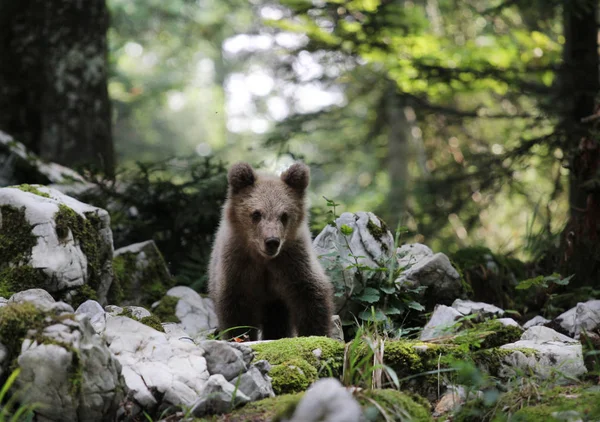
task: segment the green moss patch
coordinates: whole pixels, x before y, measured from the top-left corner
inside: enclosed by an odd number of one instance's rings
[[[128,252],[122,253],[114,257],[113,262],[113,268],[116,282],[111,288],[115,292],[109,292],[110,297],[116,299],[112,303],[118,304],[125,303],[148,307],[153,303],[164,297],[168,289],[174,285],[174,281],[166,269],[164,259],[156,247],[152,248],[146,246],[143,250],[145,254],[145,259],[140,261],[138,253]],[[134,304],[131,300],[135,297],[139,297]]]
[[[325,373],[320,376],[329,376],[329,369],[334,377],[340,375],[343,363],[344,349],[344,345],[337,341],[329,338],[313,336],[311,337],[302,337],[281,339],[275,341],[257,344],[251,346],[256,353],[256,360],[265,359],[273,365],[280,364],[292,360],[300,358],[305,360],[318,370]],[[321,352],[320,358],[316,357],[313,351],[320,348]]]
[[[7,348],[9,360],[17,357],[20,352],[22,342],[29,330],[37,330],[43,328],[44,317],[43,313],[30,303],[14,304],[12,303],[0,308],[0,339],[2,339],[2,343]]]
[[[476,324],[472,327],[464,330],[451,340],[451,343],[464,346],[470,350],[485,349],[492,348],[515,342],[519,340],[523,332],[519,327],[504,325],[496,320],[489,320],[482,323]]]
[[[147,316],[140,319],[133,315],[130,309],[124,309],[122,313],[118,316],[125,316],[139,322],[161,332],[165,332],[163,327],[159,318],[154,315]]]
[[[292,414],[297,404],[303,396],[303,392],[296,394],[288,394],[249,403],[243,407],[225,415],[214,415],[194,420],[198,422],[203,421],[219,422],[246,421],[251,422],[266,421],[270,421],[274,422],[289,418]]]
[[[316,369],[304,359],[294,359],[283,363],[273,366],[269,374],[272,379],[272,384],[275,394],[287,394],[305,391],[312,383],[318,379],[318,374]]]
[[[172,296],[164,296],[160,301],[159,305],[154,309],[153,313],[161,322],[166,323],[170,322],[177,323],[181,322],[176,315],[176,308],[179,298]]]
[[[375,389],[361,391],[356,397],[363,408],[365,415],[368,415],[368,420],[373,421],[378,421],[397,420],[401,421],[408,420],[415,422],[428,422],[433,420],[430,413],[424,405],[414,400],[407,394],[396,390],[388,389]],[[373,405],[374,400],[379,406]],[[385,417],[382,413],[382,411],[386,413]]]
[[[23,185],[11,186],[11,188],[15,188],[25,192],[27,192],[43,197],[47,198],[51,198],[49,194],[46,193],[41,191],[35,186],[34,186],[27,184],[21,184]]]
[[[108,258],[110,251],[106,250],[102,250],[102,240],[99,233],[99,227],[93,223],[95,215],[94,213],[87,213],[85,218],[69,207],[63,204],[59,204],[59,211],[55,214],[56,232],[59,240],[66,239],[70,231],[82,251],[86,256],[88,264],[87,267],[88,284],[92,290],[96,291],[100,284],[100,280],[102,263]]]

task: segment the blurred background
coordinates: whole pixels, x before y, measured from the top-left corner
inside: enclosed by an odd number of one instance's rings
[[[71,19],[52,24],[98,47],[81,63],[74,58],[56,71],[87,76],[96,58],[106,57],[106,66],[98,63],[99,85],[105,84],[110,129],[100,142],[96,131],[88,161],[68,159],[70,147],[82,158],[81,135],[66,147],[44,147],[52,131],[41,117],[35,133],[15,115],[16,99],[38,87],[14,88],[44,66],[34,58],[38,41],[19,42],[15,34],[43,19],[35,9],[49,7],[37,0],[26,6],[12,0],[0,0],[0,52],[15,61],[0,72],[0,86],[8,86],[0,103],[0,127],[43,157],[73,167],[109,187],[122,212],[113,214],[117,247],[120,223],[128,241],[155,237],[177,275],[198,287],[204,283],[198,269],[203,269],[225,190],[224,175],[228,164],[240,160],[278,172],[297,159],[311,165],[311,227],[316,235],[332,217],[325,197],[337,203],[335,213],[364,210],[380,215],[390,228],[407,227],[402,242],[420,242],[451,255],[466,247],[488,248],[496,254],[559,268],[574,247],[590,252],[590,219],[594,220],[597,152],[594,123],[595,99],[598,89],[597,2],[586,0],[168,0],[94,0],[89,11],[75,11]],[[590,264],[581,280],[596,280],[597,264]],[[43,114],[33,97],[21,108]],[[186,262],[179,262],[174,251],[186,249]],[[581,262],[599,262],[600,258],[581,255]],[[560,237],[566,229],[581,241]],[[68,81],[54,90],[62,94],[69,89]],[[74,91],[97,85],[75,84]],[[132,230],[131,218],[142,218]],[[98,14],[88,24],[84,15]],[[129,182],[119,187],[119,177]]]

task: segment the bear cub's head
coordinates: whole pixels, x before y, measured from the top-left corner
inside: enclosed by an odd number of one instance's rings
[[[289,242],[297,238],[301,225],[306,225],[305,214],[305,193],[309,183],[310,173],[308,166],[302,163],[295,163],[279,176],[256,172],[248,163],[237,163],[230,168],[228,175],[229,190],[228,194],[227,215],[229,222],[234,225],[236,235],[240,235],[250,249],[263,258],[270,259],[276,258]]]

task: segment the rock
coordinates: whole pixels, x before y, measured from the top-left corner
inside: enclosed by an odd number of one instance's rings
[[[460,386],[450,385],[435,406],[433,413],[433,416],[437,418],[453,411],[463,404],[465,401],[467,396],[464,387]]]
[[[243,343],[229,342],[227,342],[228,345],[241,352],[244,363],[249,367],[251,362],[254,358],[254,353],[252,349],[247,345]]]
[[[180,405],[190,406],[198,399],[209,376],[203,350],[192,343],[172,338],[128,317],[118,316],[107,318],[105,330],[103,334],[111,351],[123,366],[122,373],[131,392],[130,397],[143,409],[154,409],[159,406]]]
[[[20,397],[21,405],[36,404],[36,419],[47,421],[79,421],[112,420],[118,406],[127,390],[120,373],[121,367],[104,342],[94,331],[87,316],[70,314],[52,309],[36,308],[35,302],[11,302],[0,310],[0,320],[9,321],[17,318],[26,326],[7,340],[13,344],[12,349],[3,347],[6,353],[4,361],[11,362],[15,357],[21,371],[15,385],[15,389],[22,392]],[[20,350],[13,347],[20,344]],[[12,352],[19,355],[7,355]]]
[[[421,333],[420,340],[427,340],[454,333],[457,329],[456,325],[456,320],[463,316],[460,312],[453,308],[445,305],[437,305],[428,322]]]
[[[344,336],[342,323],[341,319],[339,315],[333,315],[331,319],[331,333],[329,337],[335,340],[337,340],[343,343],[345,342],[344,340]]]
[[[541,379],[555,379],[560,382],[575,378],[586,373],[587,369],[584,364],[581,344],[549,328],[541,326],[530,327],[524,334],[519,341],[501,346],[503,350],[515,350],[503,358],[503,364],[499,372],[499,377],[509,377],[517,375],[521,371],[534,374]]]
[[[4,132],[0,131],[0,187],[5,186],[15,185],[23,183],[33,183],[45,185],[53,183],[70,184],[87,183],[81,175],[71,169],[52,162],[47,162],[42,160],[32,153],[27,151],[26,147],[21,143],[14,140],[11,136]]]
[[[180,320],[184,330],[193,338],[201,337],[217,327],[218,323],[217,317],[214,308],[214,303],[210,298],[201,296],[191,288],[184,286],[177,286],[172,288],[167,292],[167,296],[179,298],[175,310],[176,317]]]
[[[405,269],[395,281],[399,285],[412,289],[417,289],[421,287],[426,287],[422,293],[422,297],[430,310],[436,304],[450,305],[456,298],[463,297],[465,293],[459,274],[445,254],[441,253],[434,254],[427,246],[419,244],[407,244],[398,248],[396,254],[398,258],[398,266]]]
[[[139,306],[126,306],[123,308],[123,312],[130,314],[135,319],[141,320],[143,318],[148,317],[152,315],[151,312],[144,308]]]
[[[356,266],[348,268],[348,254],[354,255],[360,265],[372,268],[379,268],[389,263],[394,244],[394,238],[385,225],[375,214],[368,212],[359,212],[355,213],[344,213],[335,220],[335,226],[327,225],[319,235],[313,240],[313,246],[323,267],[335,286],[346,286],[346,293],[335,297],[335,313],[338,314],[346,304],[347,296],[353,291],[358,288],[361,282],[357,276],[357,270]],[[342,226],[346,226],[351,229],[352,233],[346,236],[341,231]],[[374,277],[382,280],[385,274],[381,272],[377,272]]]
[[[104,303],[112,280],[112,233],[110,227],[110,217],[105,210],[82,203],[55,190],[39,185],[23,185],[18,187],[0,188],[0,235],[14,247],[7,251],[7,256],[0,256],[0,270],[4,270],[5,278],[1,282],[0,290],[18,292],[25,278],[30,285],[44,289],[58,299],[68,302],[81,302],[95,295],[100,303]]]
[[[503,325],[506,326],[512,326],[517,327],[522,329],[522,328],[514,319],[510,318],[499,318],[495,320],[499,322]]]
[[[313,421],[336,422],[359,422],[363,420],[363,415],[361,407],[349,391],[347,391],[337,379],[331,378],[325,378],[317,381],[309,388],[297,406],[289,422],[302,422]]]
[[[153,240],[134,244],[115,250],[114,255],[114,265],[115,275],[119,282],[122,296],[117,291],[111,292],[117,304],[122,305],[134,305],[149,306],[154,302],[161,299],[173,283],[172,278],[162,255]]]
[[[590,300],[590,301],[579,303],[573,308],[560,315],[554,320],[554,324],[556,324],[566,333],[577,339],[580,335],[582,331],[594,331],[600,327],[600,300]]]
[[[121,307],[114,305],[108,305],[105,307],[105,311],[111,315],[113,316],[117,316],[123,313],[124,309]]]
[[[452,307],[463,315],[477,314],[481,317],[491,317],[502,316],[505,311],[493,305],[481,302],[475,302],[468,300],[457,299],[452,303]]]
[[[550,322],[550,320],[538,315],[526,322],[523,326],[523,328],[527,330],[528,329],[535,326],[544,325]]]
[[[260,361],[255,362],[253,366],[254,367],[258,369],[263,375],[268,374],[271,369],[271,365],[268,361],[264,360],[258,360]]]
[[[238,389],[237,391],[221,374],[211,375],[202,393],[202,397],[194,403],[191,413],[196,417],[201,417],[207,415],[225,413],[233,409],[250,401],[248,397]]]
[[[1,342],[0,344],[0,377],[2,377],[4,372],[4,367],[7,366],[5,361],[8,357],[8,349]]]
[[[535,326],[526,330],[522,335],[520,340],[526,340],[535,342],[539,343],[552,342],[575,343],[579,343],[574,339],[559,333],[552,329],[547,327],[541,326]]]
[[[264,375],[260,369],[252,365],[248,370],[248,371],[232,380],[231,383],[235,386],[252,401],[275,396],[272,386],[270,377],[268,375]]]
[[[199,343],[199,347],[204,350],[204,354],[208,370],[210,374],[220,374],[224,376],[227,382],[247,371],[247,366],[245,362],[243,353],[225,341],[206,340]]]
[[[102,307],[99,303],[93,300],[88,300],[79,306],[75,312],[77,314],[82,314],[87,315],[90,320],[92,326],[97,333],[104,331],[106,320],[106,313]]]

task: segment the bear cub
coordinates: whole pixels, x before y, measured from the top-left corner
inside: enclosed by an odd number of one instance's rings
[[[305,164],[295,163],[279,177],[257,172],[247,163],[237,163],[231,167],[228,173],[228,196],[223,208],[221,221],[214,243],[209,269],[209,293],[215,303],[220,332],[240,326],[225,333],[225,337],[236,337],[249,330],[251,340],[258,340],[258,328],[262,333],[262,339],[275,339],[292,336],[329,335],[333,304],[332,300],[333,292],[331,284],[319,263],[313,249],[307,218],[305,194],[309,183],[309,169]]]

